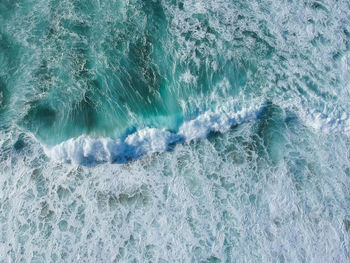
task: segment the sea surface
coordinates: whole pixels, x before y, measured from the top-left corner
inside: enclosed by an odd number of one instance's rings
[[[114,0],[0,0],[0,262],[317,262],[350,262],[350,4],[349,0]]]

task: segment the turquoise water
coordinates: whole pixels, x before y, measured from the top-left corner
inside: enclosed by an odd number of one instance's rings
[[[304,1],[162,0],[66,0],[60,1],[0,0],[0,262],[346,262],[350,260],[350,93],[350,6],[348,1]]]

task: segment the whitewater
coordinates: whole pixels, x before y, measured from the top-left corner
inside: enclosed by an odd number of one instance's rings
[[[343,0],[317,1],[217,0],[0,0],[0,262],[350,262],[350,2]]]

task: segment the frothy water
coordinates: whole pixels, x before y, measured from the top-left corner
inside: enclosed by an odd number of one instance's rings
[[[143,155],[166,151],[175,145],[185,141],[189,142],[195,140],[206,138],[209,133],[216,132],[226,132],[233,126],[247,121],[256,119],[262,111],[264,107],[258,107],[233,114],[222,112],[214,113],[209,111],[199,116],[194,120],[187,122],[180,126],[178,133],[172,133],[164,129],[147,128],[138,131],[129,135],[123,140],[113,140],[109,138],[103,138],[95,139],[85,136],[81,136],[75,139],[71,139],[52,147],[44,147],[45,153],[54,160],[70,162],[87,165],[95,165],[102,162],[121,163],[125,163],[131,160],[135,160]]]
[[[120,1],[110,0],[18,1],[2,0],[0,7],[0,262],[346,262],[350,260],[350,104],[350,5],[348,1],[234,1],[228,0],[148,1],[138,0]]]

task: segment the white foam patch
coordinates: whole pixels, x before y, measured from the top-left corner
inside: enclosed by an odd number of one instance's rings
[[[208,111],[195,119],[184,123],[179,130],[179,134],[183,136],[187,142],[196,139],[204,138],[211,132],[219,132],[223,133],[228,131],[232,126],[248,121],[256,119],[259,114],[264,107],[260,106],[258,107],[253,107],[237,112],[221,112],[217,113],[210,111]]]
[[[348,135],[350,134],[350,123],[349,114],[344,111],[334,111],[330,113],[326,113],[322,112],[312,109],[301,109],[300,117],[305,124],[306,125],[316,130],[326,133],[340,133]]]
[[[189,142],[193,140],[205,138],[211,132],[219,132],[223,133],[227,131],[234,125],[249,121],[256,119],[263,108],[263,104],[257,107],[252,107],[236,112],[226,112],[223,110],[216,112],[208,111],[193,120],[184,123],[179,129],[179,133],[172,133],[164,129],[146,128],[129,135],[123,140],[119,139],[115,140],[108,138],[99,138],[95,139],[85,135],[75,138],[70,139],[52,147],[44,146],[44,150],[47,156],[56,161],[71,162],[76,164],[91,165],[105,162],[118,163],[124,163],[132,159],[136,159],[143,155],[166,151],[170,145],[183,142]]]
[[[77,138],[70,139],[52,147],[44,146],[45,153],[51,158],[59,161],[72,162],[78,164],[94,164],[104,162],[125,162],[131,159],[137,158],[147,153],[151,154],[152,153],[165,151],[167,149],[168,145],[178,140],[178,136],[169,132],[164,129],[146,128],[130,135],[124,140],[113,140],[109,138],[100,138],[96,139],[83,135]]]
[[[197,82],[197,77],[191,74],[191,73],[189,70],[185,72],[180,78],[180,80],[188,84],[193,84],[194,86]]]

